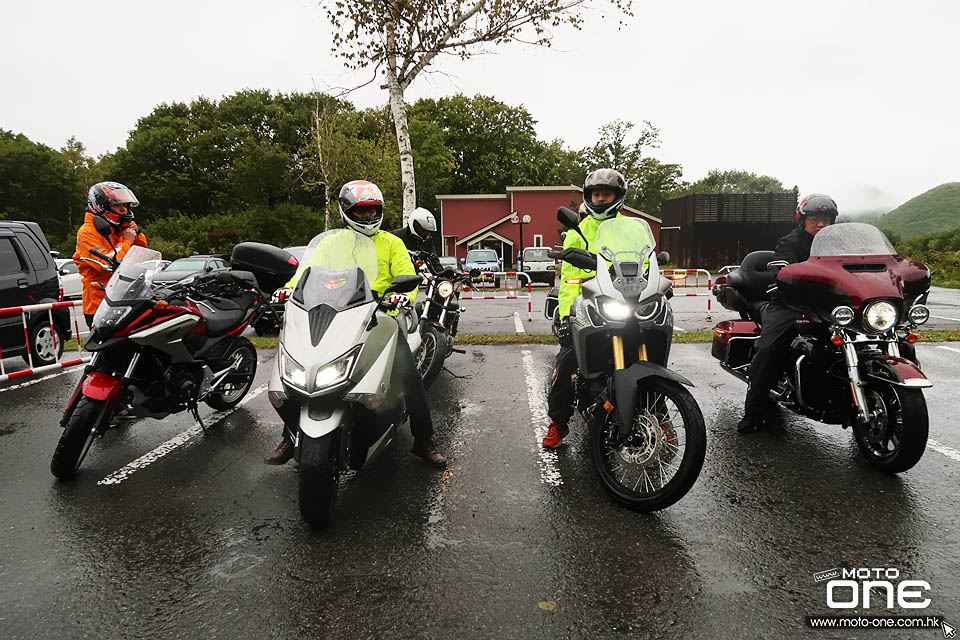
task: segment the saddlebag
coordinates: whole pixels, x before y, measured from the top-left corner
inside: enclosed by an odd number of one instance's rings
[[[724,321],[717,324],[714,328],[711,353],[714,357],[730,367],[735,368],[742,366],[750,362],[753,343],[760,337],[760,327],[753,321]]]

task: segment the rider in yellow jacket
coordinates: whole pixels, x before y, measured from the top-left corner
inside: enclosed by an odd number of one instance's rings
[[[383,196],[376,184],[356,179],[345,184],[340,191],[339,202],[341,217],[347,227],[370,238],[376,248],[377,260],[377,276],[370,288],[379,296],[385,291],[396,275],[417,275],[406,248],[401,239],[380,229],[383,218]],[[433,466],[444,467],[447,461],[434,444],[432,418],[422,382],[404,333],[400,332],[396,356],[399,377],[403,384],[414,442],[412,452]],[[284,428],[283,438],[277,449],[263,460],[268,464],[283,464],[292,458],[295,449]],[[285,423],[298,420],[300,409],[287,400],[283,406],[276,408]],[[311,258],[320,256],[316,250],[287,284],[288,289],[294,287],[302,272],[311,265]],[[410,301],[416,297],[415,289],[410,295]]]

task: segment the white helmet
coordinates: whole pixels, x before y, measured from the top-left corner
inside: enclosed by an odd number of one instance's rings
[[[422,207],[418,207],[410,214],[407,225],[411,233],[422,240],[426,240],[429,236],[429,232],[435,232],[437,229],[436,221],[432,213],[428,210]]]
[[[379,231],[383,218],[383,210],[384,198],[379,188],[373,183],[362,180],[354,180],[343,185],[338,198],[338,203],[341,216],[344,222],[352,229],[367,236],[373,236]],[[355,215],[354,209],[358,206],[376,206],[376,216],[371,219],[358,219]]]

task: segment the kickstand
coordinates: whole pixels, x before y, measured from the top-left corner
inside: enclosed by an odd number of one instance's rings
[[[444,366],[441,368],[455,378],[460,379],[468,379],[472,376],[459,376],[455,374],[447,368]]]
[[[193,416],[201,427],[204,435],[207,435],[207,431],[205,426],[199,414],[198,407],[197,403],[193,403],[189,408]]]

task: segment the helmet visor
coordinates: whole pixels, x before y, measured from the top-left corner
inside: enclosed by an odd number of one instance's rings
[[[139,202],[133,192],[127,187],[116,188],[104,185],[102,188],[105,196],[107,197],[110,205],[121,204],[125,204],[130,208],[138,206]]]

